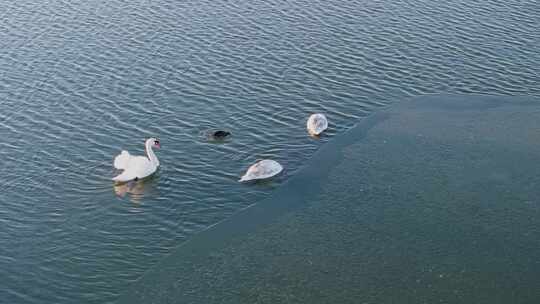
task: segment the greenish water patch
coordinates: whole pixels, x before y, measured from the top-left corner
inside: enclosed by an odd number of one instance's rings
[[[308,165],[265,201],[250,207],[229,219],[196,236],[148,272],[122,298],[120,303],[433,303],[538,303],[540,296],[537,281],[540,271],[540,179],[539,166],[540,159],[540,104],[537,98],[530,98],[459,95],[429,95],[396,105],[365,119],[356,127],[324,147],[310,160]]]

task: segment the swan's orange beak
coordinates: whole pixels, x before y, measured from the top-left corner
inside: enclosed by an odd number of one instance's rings
[[[155,146],[156,148],[160,149],[161,148],[161,144],[160,143],[156,143]]]

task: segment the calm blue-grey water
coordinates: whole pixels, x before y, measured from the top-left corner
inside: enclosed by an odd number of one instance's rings
[[[7,303],[103,303],[113,301],[127,286],[179,244],[200,231],[264,197],[302,166],[319,146],[378,108],[416,95],[443,92],[540,96],[540,39],[538,34],[540,6],[536,0],[522,1],[318,1],[246,1],[242,0],[192,1],[0,1],[0,279],[0,300]],[[123,149],[142,155],[145,137],[160,136],[163,147],[157,154],[163,166],[155,178],[130,189],[112,187],[112,158]],[[273,182],[249,186],[238,184],[237,179],[254,160],[267,157],[280,161],[287,170]],[[305,118],[314,110],[326,113],[331,123],[329,132],[318,141],[305,135]],[[225,128],[233,132],[232,140],[224,144],[206,143],[203,133],[212,128]]]

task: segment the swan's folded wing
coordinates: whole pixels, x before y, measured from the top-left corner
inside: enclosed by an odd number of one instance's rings
[[[117,169],[126,169],[131,158],[131,156],[128,151],[123,150],[119,155],[115,157],[114,162],[114,167]]]
[[[324,131],[327,127],[328,124],[326,119],[324,117],[317,119],[315,122],[315,130],[320,133]]]

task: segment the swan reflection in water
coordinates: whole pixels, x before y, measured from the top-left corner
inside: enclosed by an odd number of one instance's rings
[[[125,183],[118,184],[114,184],[114,188],[115,194],[119,197],[124,197],[128,196],[131,202],[136,203],[140,203],[144,197],[150,195],[155,194],[157,190],[155,182],[153,178],[148,178],[142,180],[132,181]]]

